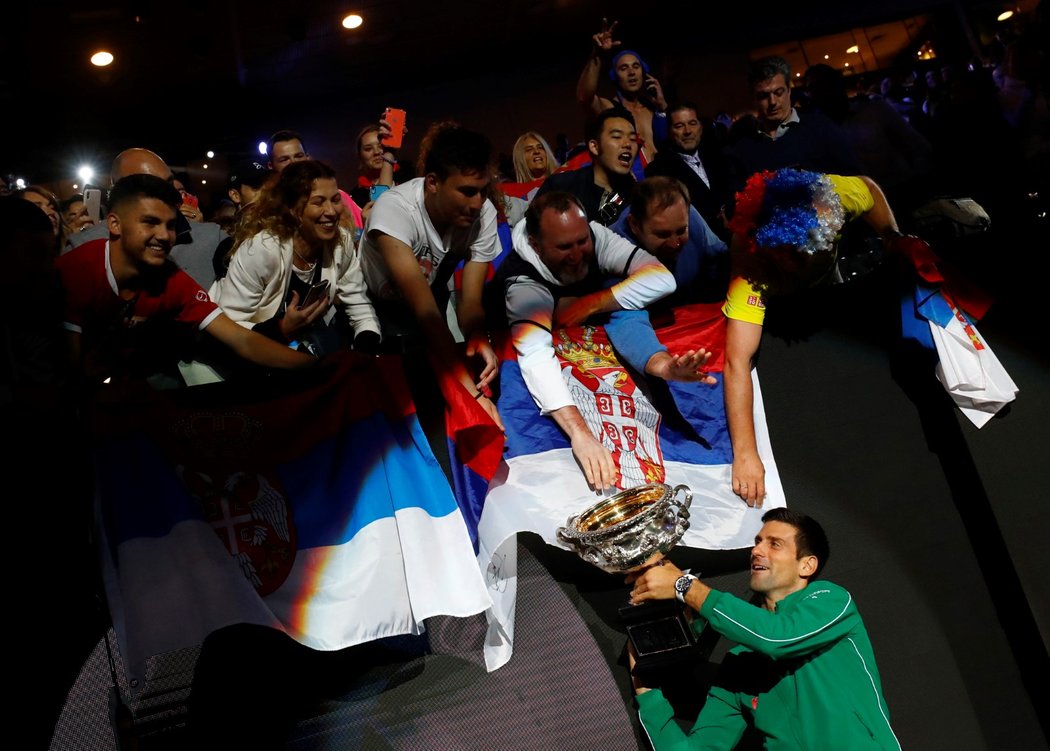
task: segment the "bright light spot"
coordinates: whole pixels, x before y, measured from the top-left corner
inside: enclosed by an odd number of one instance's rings
[[[15,187],[19,190],[23,190],[26,186],[26,181],[22,178],[17,178],[15,181]]]
[[[1001,22],[1010,19],[1014,15],[1014,11],[1010,10],[1007,10],[998,15],[997,21]]]
[[[91,182],[94,177],[94,169],[87,165],[83,165],[78,169],[77,174],[81,181],[86,184]]]
[[[847,47],[846,53],[849,54],[859,54],[859,47],[858,45],[854,45],[848,48]]]
[[[266,141],[260,141],[258,144],[258,150],[261,155],[267,155],[268,145]]]
[[[202,166],[203,169],[208,169],[208,165],[207,163],[203,163]]]
[[[206,152],[207,159],[208,158],[214,158],[215,154],[215,152],[210,150]]]
[[[844,64],[845,67],[849,67],[851,63],[847,62],[845,63]]]
[[[800,72],[796,72],[796,77],[801,77],[801,73]]]
[[[824,57],[825,60],[827,60],[829,59],[829,55],[827,54],[825,54]]]
[[[91,56],[90,61],[92,64],[98,67],[104,67],[110,65],[114,60],[113,54],[107,51],[98,51]]]
[[[207,184],[207,180],[206,179],[202,179],[201,182],[202,185]]]
[[[350,14],[342,19],[342,25],[344,28],[351,29],[357,28],[361,26],[363,22],[363,18],[357,14]]]
[[[78,184],[74,184],[72,186],[74,190],[80,189],[79,188]]]

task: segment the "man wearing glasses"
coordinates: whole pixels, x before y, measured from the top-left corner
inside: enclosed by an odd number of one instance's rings
[[[792,167],[823,173],[843,175],[857,175],[863,172],[853,148],[844,132],[831,121],[819,113],[807,111],[801,114],[791,103],[791,69],[786,60],[776,55],[756,61],[750,68],[748,78],[755,106],[754,125],[740,123],[740,136],[730,148],[729,156],[733,189],[740,190],[751,175],[757,172]]]

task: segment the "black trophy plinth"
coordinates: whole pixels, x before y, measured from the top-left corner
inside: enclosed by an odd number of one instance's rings
[[[679,673],[701,660],[701,650],[691,627],[684,614],[684,606],[676,600],[658,600],[620,607],[619,612],[636,655],[634,674],[645,686],[659,686],[669,672]]]

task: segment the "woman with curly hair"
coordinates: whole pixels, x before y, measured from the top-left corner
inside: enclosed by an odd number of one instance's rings
[[[319,355],[337,348],[338,334],[332,323],[336,312],[328,310],[332,301],[341,309],[356,347],[375,345],[379,339],[379,323],[367,295],[352,232],[340,224],[345,210],[333,169],[320,161],[306,160],[288,166],[273,185],[264,187],[258,199],[245,210],[235,230],[228,274],[212,286],[211,294],[231,319],[281,342],[299,341]]]

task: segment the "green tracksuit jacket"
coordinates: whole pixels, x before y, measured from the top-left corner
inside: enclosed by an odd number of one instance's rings
[[[711,591],[703,604],[696,627],[704,623],[737,644],[727,655],[694,727],[687,735],[675,721],[670,704],[658,689],[639,695],[640,718],[656,751],[684,749],[724,750],[735,748],[750,722],[765,738],[765,749],[817,751],[855,751],[901,749],[892,730],[872,649],[864,624],[848,591],[837,585],[819,580],[779,601],[775,614],[723,592]]]

